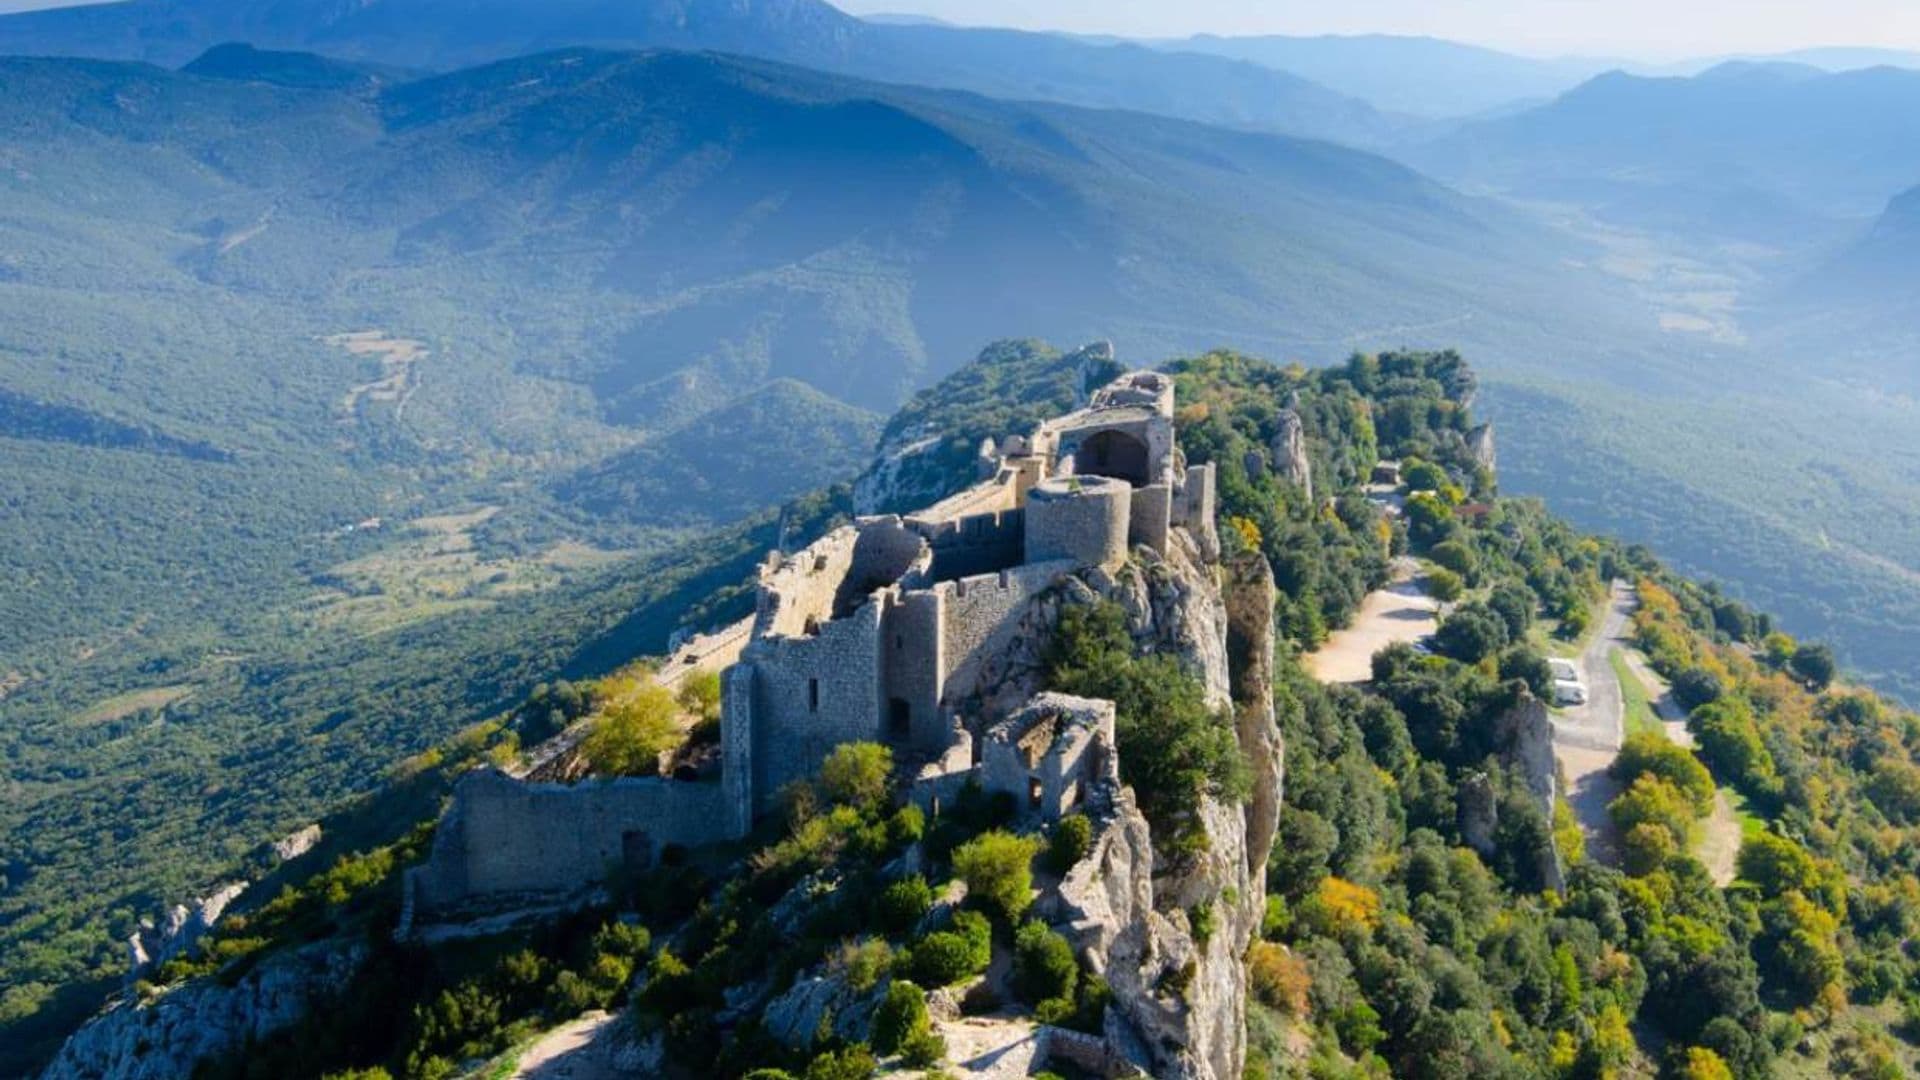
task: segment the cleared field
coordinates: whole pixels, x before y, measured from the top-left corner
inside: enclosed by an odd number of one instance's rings
[[[159,709],[185,699],[194,692],[195,687],[188,683],[140,690],[116,696],[96,703],[74,717],[73,723],[80,726],[89,726],[111,722],[147,711]]]

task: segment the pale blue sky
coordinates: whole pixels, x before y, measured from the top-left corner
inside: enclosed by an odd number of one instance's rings
[[[1480,43],[1532,54],[1589,53],[1657,58],[1738,52],[1773,52],[1813,46],[1852,45],[1920,49],[1920,0],[841,0],[838,6],[860,14],[881,11],[926,13],[959,23],[1115,33],[1133,36],[1177,36],[1191,33],[1254,34],[1386,33],[1421,34]]]

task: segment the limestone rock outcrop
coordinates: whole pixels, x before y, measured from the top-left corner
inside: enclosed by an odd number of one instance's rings
[[[129,982],[188,950],[214,927],[229,905],[249,888],[246,882],[235,882],[221,886],[208,896],[196,899],[190,904],[178,904],[166,911],[158,922],[144,918],[139,928],[127,941],[129,965],[128,978]]]
[[[1475,463],[1491,473],[1497,473],[1497,452],[1493,423],[1487,422],[1472,429],[1466,437],[1466,445]]]
[[[235,1052],[297,1022],[344,989],[368,955],[364,944],[330,941],[269,957],[229,986],[212,979],[197,979],[145,1001],[124,1000],[74,1032],[42,1075],[42,1080],[172,1080],[193,1075],[198,1062]]]
[[[1244,1014],[1249,986],[1242,958],[1264,915],[1266,855],[1277,826],[1283,776],[1280,738],[1272,710],[1272,580],[1263,560],[1222,570],[1197,558],[1192,544],[1182,538],[1163,560],[1141,555],[1116,575],[1084,574],[1086,591],[1124,607],[1139,651],[1174,656],[1202,682],[1210,702],[1233,711],[1238,738],[1254,772],[1253,795],[1243,807],[1204,799],[1198,818],[1207,840],[1202,852],[1175,860],[1160,857],[1149,824],[1119,781],[1116,762],[1089,795],[1088,808],[1097,830],[1088,856],[1064,877],[1051,918],[1113,990],[1105,1034],[1110,1046],[1151,1075],[1176,1080],[1225,1080],[1239,1076],[1245,1059]],[[1196,932],[1195,917],[1209,921],[1211,932]]]
[[[1280,410],[1277,430],[1269,448],[1269,454],[1279,475],[1302,489],[1308,502],[1313,499],[1313,486],[1310,460],[1307,453],[1304,424],[1299,415],[1293,408]]]

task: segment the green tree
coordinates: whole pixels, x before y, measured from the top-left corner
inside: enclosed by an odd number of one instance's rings
[[[1465,592],[1465,584],[1460,575],[1444,567],[1436,566],[1428,571],[1425,578],[1425,587],[1430,596],[1441,603],[1446,604],[1458,601]]]
[[[719,672],[701,670],[694,673],[684,680],[676,696],[677,702],[686,713],[697,721],[711,722],[719,719],[721,711],[722,690]]]
[[[818,785],[824,799],[865,812],[879,811],[889,796],[893,766],[892,751],[884,745],[868,742],[843,743],[832,751],[820,767]]]
[[[1435,544],[1428,553],[1428,557],[1437,565],[1456,574],[1467,583],[1476,582],[1479,574],[1479,558],[1470,544],[1462,540],[1454,539]]]
[[[1788,663],[1788,670],[1816,692],[1825,691],[1833,682],[1837,673],[1837,666],[1833,652],[1825,644],[1802,644],[1794,652]]]
[[[649,776],[658,774],[660,755],[674,746],[679,739],[676,723],[679,709],[671,693],[649,681],[641,681],[624,698],[608,705],[582,742],[581,751],[593,772],[614,776]]]
[[[955,873],[967,882],[969,898],[1013,924],[1031,903],[1032,886],[1031,863],[1040,846],[1037,839],[1012,834],[1002,830],[992,830],[969,841],[954,851],[952,858]]]
[[[1442,623],[1435,635],[1435,648],[1441,654],[1468,664],[1476,664],[1504,648],[1509,641],[1505,621],[1482,605],[1471,604],[1459,608]]]
[[[1654,732],[1637,732],[1627,738],[1608,772],[1624,786],[1631,786],[1642,775],[1652,775],[1669,782],[1686,795],[1697,816],[1705,816],[1712,808],[1715,791],[1711,775],[1690,751]]]
[[[912,982],[896,979],[889,986],[872,1022],[872,1047],[882,1057],[897,1052],[915,1038],[926,1035],[931,1028],[924,992]]]

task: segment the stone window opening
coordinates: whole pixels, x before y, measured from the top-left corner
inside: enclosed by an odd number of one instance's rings
[[[818,713],[820,702],[819,680],[811,677],[808,681],[808,704],[809,712]]]
[[[906,741],[911,735],[911,706],[906,700],[896,697],[889,700],[888,735],[894,741]]]

